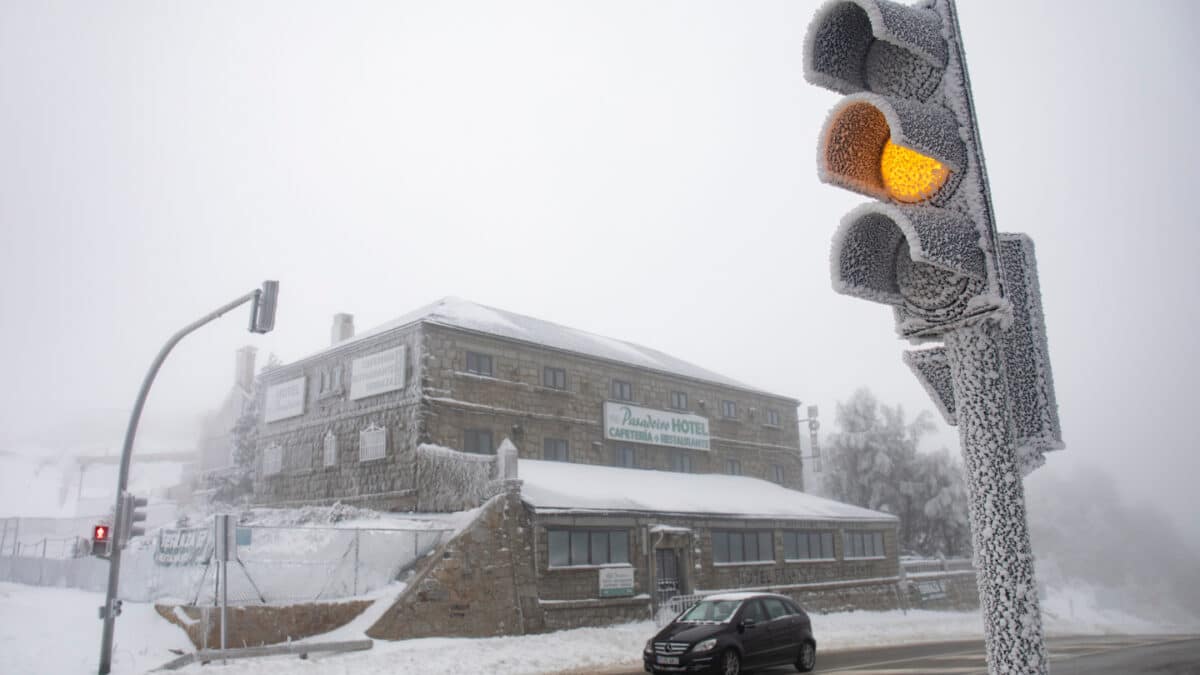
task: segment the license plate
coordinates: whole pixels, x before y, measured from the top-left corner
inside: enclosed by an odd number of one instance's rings
[[[679,657],[659,656],[657,658],[657,663],[664,665],[679,665]]]

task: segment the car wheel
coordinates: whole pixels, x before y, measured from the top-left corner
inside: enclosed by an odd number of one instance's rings
[[[724,652],[721,661],[721,675],[738,675],[740,672],[740,658],[737,652],[733,649],[729,649]]]
[[[810,672],[815,668],[816,658],[816,650],[814,644],[806,641],[802,643],[799,656],[796,665],[797,670],[801,672]]]

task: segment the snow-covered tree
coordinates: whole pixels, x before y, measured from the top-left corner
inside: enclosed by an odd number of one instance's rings
[[[922,437],[934,428],[930,414],[924,411],[909,421],[902,406],[882,406],[870,391],[864,388],[856,391],[847,402],[838,402],[835,421],[840,431],[831,435],[828,445],[828,471],[824,477],[826,495],[838,500],[894,514],[900,518],[900,550],[928,555],[965,555],[969,546],[966,498],[961,468],[948,452],[924,454],[917,450]]]

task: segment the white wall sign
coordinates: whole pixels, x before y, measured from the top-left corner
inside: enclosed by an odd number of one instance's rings
[[[301,377],[268,387],[265,398],[264,411],[264,419],[267,423],[302,415],[304,412],[306,385],[306,377]]]
[[[599,569],[599,594],[600,598],[609,597],[632,596],[634,591],[634,569],[628,565],[621,567],[604,567]]]
[[[382,459],[386,456],[386,440],[387,438],[386,429],[374,425],[359,432],[359,462]]]
[[[263,475],[275,475],[281,473],[282,469],[282,447],[277,444],[273,444],[263,449],[262,468]]]
[[[607,439],[700,450],[710,450],[710,443],[707,419],[696,415],[650,409],[619,402],[605,401],[604,406],[604,435]]]
[[[349,399],[355,400],[403,388],[405,381],[405,346],[399,346],[352,360],[350,392]]]

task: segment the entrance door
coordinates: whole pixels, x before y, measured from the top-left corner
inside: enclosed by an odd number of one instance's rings
[[[658,602],[661,607],[666,601],[680,593],[678,558],[675,549],[656,549],[656,573]]]

